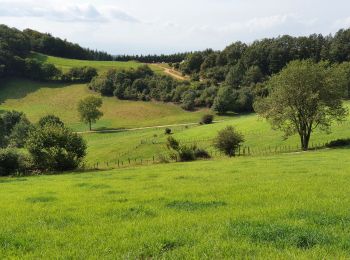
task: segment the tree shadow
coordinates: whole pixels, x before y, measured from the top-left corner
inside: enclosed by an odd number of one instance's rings
[[[235,117],[241,117],[250,115],[254,115],[256,113],[254,112],[241,112],[237,113],[233,112],[227,112],[225,113],[220,113],[216,115],[221,116],[230,117],[234,118],[233,117],[237,118]]]
[[[41,62],[42,63],[43,63],[47,62],[48,58],[48,56],[35,52],[32,52],[30,56],[30,58],[35,59]]]
[[[9,99],[22,99],[26,97],[28,95],[37,91],[42,88],[61,88],[66,87],[72,85],[68,83],[56,82],[42,82],[34,81],[26,79],[14,78],[10,78],[5,80],[3,84],[0,85],[0,105]]]
[[[115,128],[101,127],[97,127],[99,128],[94,128],[93,131],[98,131],[95,133],[100,134],[106,134],[113,133],[124,132],[128,129],[126,128]]]

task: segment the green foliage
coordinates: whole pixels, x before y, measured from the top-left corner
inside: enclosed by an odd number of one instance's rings
[[[304,150],[308,149],[309,142],[312,132],[317,128],[328,132],[333,121],[340,121],[345,118],[347,111],[342,104],[342,98],[344,91],[344,84],[342,79],[336,66],[331,66],[326,63],[315,63],[309,60],[307,61],[295,61],[291,63],[277,75],[273,76],[267,84],[270,92],[269,96],[265,98],[259,98],[255,105],[255,109],[260,115],[268,120],[274,129],[279,129],[283,131],[286,137],[297,133],[300,137],[301,146]]]
[[[102,105],[102,99],[94,96],[89,96],[79,102],[78,107],[78,111],[80,115],[81,121],[86,123],[89,125],[89,129],[92,130],[92,129],[91,125],[97,121],[97,120],[103,116],[103,114],[99,109]]]
[[[27,137],[28,133],[32,126],[30,122],[22,112],[12,111],[8,111],[0,116],[0,147],[4,148],[5,147],[10,146],[15,147],[19,147],[19,148],[23,147]]]
[[[167,139],[167,145],[168,149],[171,149],[177,151],[180,149],[180,145],[178,141],[174,138],[170,136]]]
[[[189,90],[185,92],[184,92],[182,96],[181,103],[182,103],[181,106],[184,110],[192,111],[195,107],[195,100],[197,96],[195,91],[193,90]]]
[[[343,78],[344,88],[344,98],[350,99],[350,62],[346,62],[339,64],[338,69],[339,70],[338,73],[340,73],[340,77]]]
[[[30,132],[29,136],[26,143],[26,146],[32,158],[36,168],[45,171],[63,171],[76,169],[81,163],[86,154],[86,144],[82,137],[74,133],[70,130],[57,124],[46,124],[42,127],[38,126]]]
[[[192,146],[182,145],[177,152],[178,156],[178,160],[182,162],[186,162],[195,161],[196,159],[195,153],[196,147]]]
[[[233,89],[229,86],[225,85],[219,88],[218,93],[214,101],[212,109],[220,114],[223,114],[227,112],[251,112],[253,104],[253,96],[250,89],[245,87],[240,89]]]
[[[198,52],[191,54],[189,54],[185,62],[181,64],[181,68],[184,73],[189,74],[194,73],[198,73],[204,60],[202,54]]]
[[[13,147],[22,148],[24,147],[27,140],[28,136],[30,132],[33,128],[33,126],[27,118],[23,117],[13,128],[9,137],[9,146]]]
[[[335,147],[341,147],[350,146],[350,138],[346,138],[348,139],[340,139],[334,140],[326,144],[326,147],[332,148]]]
[[[172,132],[173,131],[169,128],[165,128],[164,132],[165,132],[166,135],[170,135]]]
[[[85,66],[83,67],[75,67],[71,68],[65,73],[61,76],[62,81],[67,82],[81,82],[86,83],[91,82],[92,79],[98,75],[97,70],[98,69],[91,67]]]
[[[26,159],[25,157],[16,150],[12,149],[0,149],[0,176],[5,176],[12,175],[14,174],[23,172]]]
[[[224,129],[219,131],[213,143],[216,148],[224,153],[230,157],[235,156],[237,150],[244,141],[244,138],[242,134],[237,132],[232,126],[228,126]]]
[[[112,56],[104,52],[86,49],[87,48],[83,48],[77,44],[72,43],[53,36],[47,33],[41,33],[37,31],[29,29],[25,29],[22,34],[26,39],[29,39],[31,47],[31,50],[42,53],[59,57],[63,57],[75,59],[92,60],[112,60],[113,58]]]
[[[206,159],[210,158],[210,157],[209,153],[205,150],[201,148],[198,148],[197,145],[180,145],[180,142],[171,136],[167,138],[167,145],[168,149],[173,151],[176,153],[171,155],[172,158],[177,161],[178,160],[182,162],[187,162],[196,160],[200,158]]]
[[[56,116],[51,114],[52,115],[47,115],[43,117],[39,120],[38,124],[40,127],[44,127],[46,125],[56,125],[62,127],[64,127],[64,124],[59,117]]]
[[[205,114],[207,115],[203,115],[200,123],[203,124],[211,124],[213,122],[214,118],[215,117],[211,114]]]

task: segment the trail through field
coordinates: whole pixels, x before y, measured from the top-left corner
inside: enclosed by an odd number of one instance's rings
[[[146,127],[130,128],[118,129],[114,129],[98,130],[86,131],[74,132],[78,134],[83,134],[102,133],[110,133],[117,132],[134,131],[150,129],[164,128],[168,127],[172,127],[187,126],[198,125],[199,123],[195,122],[197,123],[190,123],[176,124],[164,125],[150,126]],[[213,123],[220,123],[229,120],[220,120],[218,121],[213,121]]]
[[[159,68],[163,69],[163,72],[179,80],[189,80],[189,78],[185,76],[182,76],[181,73],[172,69],[161,66],[163,65],[157,64],[152,64],[155,66]]]

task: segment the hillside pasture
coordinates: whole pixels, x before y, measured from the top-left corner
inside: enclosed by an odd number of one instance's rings
[[[246,149],[245,152],[248,153],[248,147],[251,154],[256,155],[290,152],[295,152],[300,150],[300,145],[299,136],[295,135],[287,139],[283,139],[283,132],[272,130],[269,123],[253,114],[248,114],[225,119],[225,121],[207,125],[199,125],[171,127],[173,133],[172,136],[184,144],[196,144],[200,147],[206,149],[214,155],[219,156],[211,143],[219,131],[229,125],[234,127],[244,135],[245,141],[243,145]],[[108,161],[115,168],[117,160],[123,160],[125,163],[128,159],[135,160],[152,160],[158,158],[168,152],[166,145],[166,140],[168,136],[164,133],[164,129],[147,129],[143,130],[115,133],[97,133],[83,135],[89,144],[87,161],[90,165],[99,162],[99,167],[105,168]],[[350,138],[350,115],[342,124],[334,124],[331,133],[326,133],[318,130],[313,133],[310,143],[311,147],[321,147],[327,142],[341,138]],[[350,108],[350,102],[345,102],[346,106]]]
[[[50,56],[38,53],[32,53],[30,58],[34,58],[42,62],[47,62],[53,64],[64,72],[68,71],[70,68],[88,66],[96,68],[100,72],[105,72],[111,69],[121,70],[124,69],[126,70],[131,69],[136,69],[143,64],[135,61],[124,62],[114,61],[98,61],[84,60],[70,59],[58,57]]]
[[[41,83],[27,80],[17,79],[13,79],[6,82],[0,86],[0,110],[16,110],[24,112],[32,122],[36,122],[43,116],[51,113],[58,116],[70,127],[76,131],[82,131],[87,130],[87,126],[80,122],[77,107],[78,102],[83,98],[90,95],[100,96],[97,93],[90,91],[85,84]],[[185,111],[178,106],[174,104],[158,102],[148,102],[119,100],[114,97],[103,97],[103,105],[102,109],[104,116],[92,127],[95,129],[118,129],[162,125],[188,123],[199,122],[202,115],[211,112],[207,109],[203,109],[193,112]]]

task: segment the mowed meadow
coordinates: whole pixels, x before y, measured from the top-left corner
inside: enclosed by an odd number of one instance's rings
[[[350,219],[349,214],[350,200],[348,194],[350,167],[350,160],[344,160],[349,154],[349,149],[339,149],[260,157],[255,157],[147,166],[113,170],[59,175],[0,179],[0,255],[4,258],[24,259],[43,258],[48,259],[55,258],[152,259],[189,259],[251,258],[264,259],[346,259],[350,257]]]

